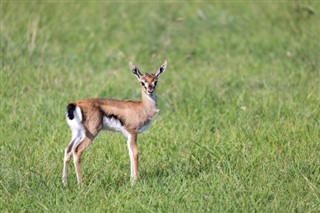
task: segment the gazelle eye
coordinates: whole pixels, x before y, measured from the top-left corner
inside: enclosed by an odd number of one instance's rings
[[[141,82],[141,84],[144,88],[145,87],[145,83],[143,82]]]
[[[155,81],[154,84],[155,87],[157,85],[157,81]]]

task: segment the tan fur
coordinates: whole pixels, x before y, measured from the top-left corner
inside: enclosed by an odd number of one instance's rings
[[[63,182],[66,184],[68,165],[71,155],[73,154],[76,173],[77,174],[78,184],[81,184],[82,176],[80,166],[80,161],[82,153],[89,145],[97,135],[104,127],[103,122],[103,117],[112,117],[120,121],[127,137],[131,164],[131,168],[133,173],[133,180],[138,179],[138,158],[137,135],[143,126],[149,124],[159,111],[157,107],[155,94],[156,82],[158,80],[159,76],[165,69],[167,63],[165,61],[155,74],[148,74],[142,75],[136,66],[130,63],[131,70],[134,73],[141,84],[142,92],[142,98],[139,102],[97,98],[91,98],[77,101],[72,103],[80,108],[82,117],[82,124],[85,130],[85,135],[78,143],[74,138],[67,147],[65,151],[65,156],[63,174]]]

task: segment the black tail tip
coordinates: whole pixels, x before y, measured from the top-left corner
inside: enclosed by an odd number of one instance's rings
[[[77,106],[73,103],[69,103],[71,104],[68,104],[66,108],[67,112],[67,115],[70,120],[73,120],[74,118],[74,111],[76,107]]]

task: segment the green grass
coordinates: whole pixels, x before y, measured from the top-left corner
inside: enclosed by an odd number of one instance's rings
[[[320,16],[319,1],[245,2],[188,3],[174,2],[107,3],[99,2],[43,2],[1,1],[1,19],[0,148],[1,167],[0,174],[0,212],[122,212],[320,212]],[[64,149],[69,142],[71,135],[65,120],[65,107],[68,102],[87,97],[107,97],[140,100],[139,85],[129,69],[128,62],[133,60],[143,72],[155,71],[165,58],[168,62],[167,70],[161,77],[157,93],[160,114],[149,131],[139,137],[140,161],[140,180],[132,187],[130,183],[129,170],[129,159],[124,138],[118,133],[102,132],[86,151],[82,160],[84,187],[78,189],[72,163],[70,169],[68,186],[64,188],[61,181]]]

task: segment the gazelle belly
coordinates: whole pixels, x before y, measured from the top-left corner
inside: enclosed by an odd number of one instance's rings
[[[123,126],[120,120],[117,119],[113,117],[109,117],[105,116],[103,118],[103,125],[104,129],[112,131],[121,132],[123,131]]]

